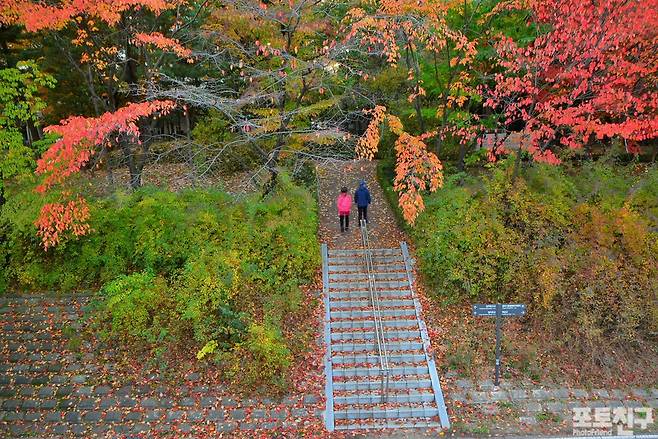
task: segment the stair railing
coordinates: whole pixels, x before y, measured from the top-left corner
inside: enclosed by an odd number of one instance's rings
[[[382,402],[386,402],[388,397],[390,372],[388,352],[382,317],[379,294],[375,287],[374,280],[374,268],[372,260],[372,252],[370,246],[366,221],[361,219],[360,225],[364,257],[368,279],[368,285],[373,313],[374,330],[380,365]]]

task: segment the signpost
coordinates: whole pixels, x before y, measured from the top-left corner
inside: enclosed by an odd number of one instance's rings
[[[523,304],[477,304],[473,306],[473,315],[477,317],[496,317],[496,342],[495,353],[496,357],[495,364],[495,378],[494,385],[499,386],[501,359],[502,317],[523,316],[526,312],[526,306]]]

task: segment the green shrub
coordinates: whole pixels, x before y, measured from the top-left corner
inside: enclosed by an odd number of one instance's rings
[[[511,162],[500,164],[479,178],[447,177],[444,188],[427,197],[425,212],[421,214],[411,232],[416,243],[421,272],[438,299],[444,302],[487,302],[518,301],[528,304],[531,321],[554,332],[563,343],[601,362],[606,351],[599,348],[604,344],[638,348],[658,330],[658,237],[655,214],[658,204],[657,169],[646,169],[639,172],[634,168],[589,163],[579,168],[553,167],[535,164],[513,182],[511,178]]]
[[[574,230],[569,233],[563,246],[555,250],[538,254],[534,268],[536,282],[529,284],[539,302],[536,313],[543,321],[548,322],[555,332],[563,334],[564,340],[589,353],[605,355],[600,349],[601,342],[619,346],[637,346],[658,328],[658,320],[655,313],[658,290],[658,238],[655,233],[649,233],[646,220],[624,207],[606,212],[596,205],[576,205],[573,212]]]
[[[249,381],[254,383],[275,378],[283,383],[290,355],[304,334],[281,337],[285,324],[299,314],[302,297],[300,286],[312,282],[320,262],[317,240],[317,213],[314,194],[294,184],[283,174],[280,183],[268,198],[262,199],[256,195],[237,200],[223,192],[212,190],[188,190],[177,193],[145,188],[130,194],[118,194],[106,199],[90,199],[92,233],[86,236],[70,240],[47,252],[42,251],[33,222],[43,201],[29,189],[12,196],[0,217],[0,232],[4,238],[0,254],[6,260],[0,285],[21,291],[47,289],[54,290],[92,288],[102,285],[96,323],[106,340],[121,345],[138,346],[154,352],[162,352],[175,345],[191,350],[205,359],[221,359],[239,347],[255,362],[275,362],[270,368],[273,374]],[[250,366],[255,373],[263,365],[256,363]],[[266,358],[270,349],[275,358]]]
[[[245,341],[237,345],[230,356],[230,366],[227,372],[232,378],[249,387],[253,387],[267,383],[272,383],[280,389],[284,388],[285,382],[284,378],[292,362],[291,353],[284,340],[279,330],[274,327],[252,324],[249,328]]]
[[[244,322],[248,320],[248,315],[239,312],[237,303],[242,300],[243,290],[245,286],[242,282],[241,267],[241,261],[237,252],[233,250],[224,251],[216,250],[204,251],[196,257],[190,260],[176,278],[174,284],[173,291],[181,320],[189,323],[195,340],[201,344],[214,341],[219,349],[230,349],[233,345],[241,340],[246,327]]]
[[[166,292],[166,284],[161,278],[157,278],[151,273],[143,272],[121,276],[103,287],[102,292],[104,299],[100,318],[110,322],[108,336],[131,342],[142,340],[148,343],[154,343],[167,337],[168,333],[166,318],[171,307]]]

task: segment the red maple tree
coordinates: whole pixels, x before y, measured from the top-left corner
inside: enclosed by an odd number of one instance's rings
[[[82,16],[94,17],[110,25],[116,25],[121,19],[123,13],[132,9],[145,8],[159,14],[166,10],[172,9],[185,2],[173,0],[97,0],[93,1],[83,0],[67,0],[51,4],[39,1],[23,0],[5,0],[0,8],[0,23],[7,24],[23,24],[28,32],[33,32],[44,30],[58,30],[67,26],[70,21]]]
[[[77,50],[69,52],[73,70],[79,72],[91,96],[96,113],[95,117],[71,116],[57,125],[47,127],[44,131],[58,133],[61,137],[43,155],[38,162],[36,173],[45,176],[37,191],[44,192],[58,186],[60,201],[44,205],[35,223],[45,248],[57,245],[69,232],[78,237],[88,232],[89,209],[84,198],[74,193],[67,185],[67,179],[88,165],[93,155],[119,145],[126,156],[131,176],[131,186],[140,186],[143,161],[135,164],[131,144],[141,145],[140,121],[146,117],[169,112],[175,105],[170,101],[149,101],[140,93],[125,94],[122,89],[137,89],[140,81],[156,80],[158,64],[152,61],[144,71],[145,78],[138,78],[135,63],[142,59],[145,64],[153,58],[163,60],[164,56],[151,57],[148,51],[168,51],[190,62],[192,53],[175,38],[153,31],[152,27],[142,29],[139,21],[132,19],[136,14],[147,13],[157,17],[165,11],[182,8],[187,2],[180,0],[66,0],[54,3],[26,0],[9,0],[0,5],[0,24],[23,25],[28,32],[61,32],[67,36],[73,30],[74,36],[70,43]],[[170,28],[172,36],[183,25],[174,18],[176,26]],[[116,71],[125,71],[125,77],[118,77]]]
[[[139,142],[140,131],[137,123],[140,118],[169,111],[176,105],[170,101],[152,101],[140,103],[131,103],[113,113],[108,112],[97,118],[73,116],[63,121],[58,125],[46,127],[44,131],[58,133],[62,137],[52,145],[38,161],[36,173],[44,176],[42,183],[37,187],[37,191],[44,192],[56,185],[65,185],[61,194],[62,201],[44,204],[35,223],[45,249],[58,244],[68,231],[77,236],[85,235],[90,229],[87,223],[89,216],[89,209],[84,198],[71,193],[65,186],[67,178],[81,170],[89,161],[98,146],[104,145],[108,147],[122,135],[128,136]]]
[[[516,0],[499,5],[498,11],[527,7],[532,13],[532,23],[548,31],[540,35],[527,47],[522,47],[508,38],[501,38],[496,47],[500,58],[501,72],[495,75],[495,84],[491,89],[486,105],[503,109],[506,124],[522,121],[531,139],[531,145],[527,148],[537,161],[560,163],[554,151],[560,147],[579,148],[594,140],[618,138],[624,142],[628,152],[639,153],[637,142],[658,137],[658,52],[656,44],[658,40],[658,0],[549,0],[522,2]]]

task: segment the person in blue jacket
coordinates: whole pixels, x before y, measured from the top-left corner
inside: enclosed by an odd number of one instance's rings
[[[357,203],[359,224],[360,226],[362,218],[368,224],[367,210],[368,206],[371,202],[371,196],[366,184],[365,180],[361,180],[358,188],[355,192],[354,197],[354,201],[356,205]]]

